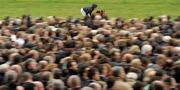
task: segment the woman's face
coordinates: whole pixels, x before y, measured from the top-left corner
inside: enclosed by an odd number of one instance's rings
[[[82,46],[82,42],[78,41],[76,41],[76,48],[80,48]]]
[[[102,74],[106,76],[108,75],[108,68],[105,66],[103,66],[103,69]]]
[[[11,35],[10,30],[4,30],[3,33],[5,36],[10,36]]]
[[[120,57],[120,53],[119,52],[115,52],[114,54],[114,58],[117,60],[118,60],[122,57]]]
[[[31,61],[28,68],[32,70],[36,70],[37,68],[37,63],[33,61],[32,63]]]
[[[64,45],[62,41],[57,41],[57,47],[61,48],[65,46]]]
[[[86,68],[83,73],[83,79],[86,79],[84,80],[88,79],[88,77],[87,73],[89,69],[90,68]]]
[[[100,79],[99,75],[100,76],[99,72],[97,71],[96,71],[94,76],[94,80],[99,80]]]
[[[74,70],[78,70],[78,66],[76,62],[72,62],[71,65],[72,63],[72,69]]]
[[[43,47],[43,43],[41,42],[40,41],[37,45],[39,46],[37,47]]]
[[[120,77],[125,80],[126,78],[126,74],[124,70],[123,69],[120,73]]]

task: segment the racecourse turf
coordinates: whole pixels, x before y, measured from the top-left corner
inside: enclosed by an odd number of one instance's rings
[[[180,14],[180,0],[0,0],[0,18],[2,18],[6,16],[10,16],[15,17],[20,16],[23,14],[28,14],[32,15],[32,17],[42,16],[44,17],[48,16],[53,15],[60,17],[64,17],[64,18],[68,16],[73,16],[74,18],[78,17],[82,17],[81,13],[80,12],[80,8],[89,4],[93,3],[97,3],[98,5],[97,11],[98,9],[102,9],[105,10],[109,17],[116,17],[121,16],[126,18],[130,18],[134,17],[141,18],[149,16],[156,16],[156,17],[163,14],[171,15],[173,17],[179,16]]]

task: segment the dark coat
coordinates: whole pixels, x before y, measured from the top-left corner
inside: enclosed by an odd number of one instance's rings
[[[87,16],[89,14],[90,16],[93,11],[97,6],[96,4],[92,4],[91,6],[83,7],[83,9]]]

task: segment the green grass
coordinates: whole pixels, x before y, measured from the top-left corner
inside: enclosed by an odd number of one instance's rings
[[[149,16],[156,16],[156,17],[163,14],[171,15],[171,16],[175,17],[180,15],[180,0],[0,0],[0,18],[7,16],[11,16],[15,17],[20,16],[23,14],[30,14],[34,17],[38,16],[42,16],[46,17],[47,16],[54,15],[60,17],[64,17],[64,18],[68,16],[79,17],[81,17],[80,8],[86,5],[93,3],[93,2],[98,4],[98,8],[96,9],[101,9],[105,10],[110,17],[114,17],[121,16],[126,18],[130,18],[135,17],[141,18]]]

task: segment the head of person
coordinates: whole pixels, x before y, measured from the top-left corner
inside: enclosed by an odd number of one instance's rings
[[[80,76],[74,75],[73,75],[69,77],[67,81],[69,87],[72,89],[80,88],[81,86],[81,81],[79,77]]]
[[[101,74],[105,76],[111,76],[112,72],[111,67],[111,65],[104,63],[106,64],[102,64]]]
[[[133,85],[133,89],[136,90],[144,90],[144,86],[143,82],[138,81]]]
[[[23,82],[31,80],[29,81],[32,81],[33,76],[32,75],[32,74],[28,72],[24,72],[21,77],[21,78]]]
[[[18,78],[18,74],[14,71],[12,70],[10,70],[6,72],[5,75],[5,81],[8,83],[12,82],[16,82],[17,78]]]
[[[137,73],[132,72],[128,72],[126,76],[127,78],[127,82],[132,86],[135,84],[138,78],[138,77]]]
[[[107,89],[111,89],[114,85],[116,79],[113,77],[108,77],[106,82],[107,86]]]
[[[122,56],[122,57],[124,61],[128,63],[132,61],[131,60],[134,58],[133,54],[127,53]]]
[[[156,73],[157,73],[155,69],[151,68],[149,68],[145,70],[144,73],[144,79],[142,80],[149,82],[154,76],[155,78]]]
[[[77,62],[73,61],[69,61],[67,64],[67,68],[70,70],[77,71],[78,69],[78,67]]]
[[[142,65],[142,61],[141,63],[140,59],[133,59],[130,63],[132,67],[137,68],[141,67]]]
[[[80,58],[82,62],[86,62],[91,60],[92,58],[90,54],[88,53],[84,53],[82,54],[81,54]]]
[[[40,53],[36,50],[30,50],[28,53],[29,56],[32,56],[30,57],[36,60],[39,60],[40,56]]]
[[[88,80],[88,73],[89,67],[85,66],[81,67],[83,68],[80,68],[80,77],[84,80]]]
[[[156,59],[156,64],[157,64],[162,67],[164,67],[166,63],[167,57],[165,55],[161,54],[159,54]]]
[[[102,90],[102,88],[100,84],[96,82],[92,82],[94,83],[90,83],[89,86],[90,87],[94,89],[95,90]]]
[[[118,66],[114,66],[113,68],[112,66],[112,75],[116,78],[117,78],[121,80],[125,80],[126,79],[126,75],[123,67]]]
[[[16,64],[18,64],[22,62],[23,58],[23,56],[19,55],[15,55],[13,59],[13,63]]]
[[[46,56],[42,58],[44,59],[42,60],[45,60],[49,63],[54,63],[55,61],[55,57],[51,56]]]
[[[100,74],[98,69],[94,68],[90,68],[88,71],[88,78],[91,80],[99,80],[100,78]]]
[[[140,53],[140,49],[138,45],[134,45],[130,47],[129,52],[133,54],[137,54]]]
[[[32,74],[28,72],[24,72],[21,77],[22,78],[22,82],[21,82],[24,89],[25,90],[36,90],[36,87],[34,83],[33,84],[33,79],[31,78],[33,78]]]
[[[17,85],[16,90],[25,90],[23,86],[18,86]],[[1,90],[1,89],[0,88],[0,90]]]
[[[170,17],[170,16],[165,15],[161,15],[159,18],[159,22],[162,23],[167,23],[169,21]]]
[[[46,86],[48,82],[51,78],[51,72],[47,71],[43,71],[45,72],[41,72],[40,76],[40,80],[41,80],[44,86]]]
[[[63,81],[58,79],[54,79],[56,80],[52,80],[48,82],[48,90],[64,90],[65,86]]]
[[[20,74],[24,71],[22,71],[22,67],[19,65],[12,65],[10,68],[10,69],[15,71],[18,75],[22,75]]]
[[[60,49],[60,48],[64,48],[64,44],[63,41],[59,40],[57,40],[56,43],[57,48]]]
[[[172,88],[176,88],[176,86],[177,84],[175,79],[169,76],[167,77],[165,77],[163,81],[164,82],[163,85],[164,83],[164,88],[167,90]]]
[[[38,81],[33,82],[35,85],[37,90],[44,90],[44,86],[42,82]]]
[[[156,80],[158,81],[154,81],[151,83],[150,90],[164,90],[164,85],[162,81],[160,81]]]
[[[141,53],[144,55],[148,55],[152,54],[152,49],[153,49],[151,45],[147,44],[145,45],[143,45],[141,49]]]
[[[116,51],[112,53],[112,57],[116,60],[120,60],[121,58],[121,56],[120,52]]]
[[[79,90],[95,90],[93,88],[89,87],[88,88],[87,86],[82,88]]]
[[[46,70],[48,63],[47,61],[43,60],[41,62],[40,60],[38,67],[39,65],[39,68],[41,71]]]
[[[52,72],[53,72],[53,78],[56,79],[60,79],[62,75],[62,70],[58,68],[54,68]]]
[[[33,59],[29,59],[24,63],[25,69],[26,70],[32,72],[36,71],[37,69],[37,62]]]

